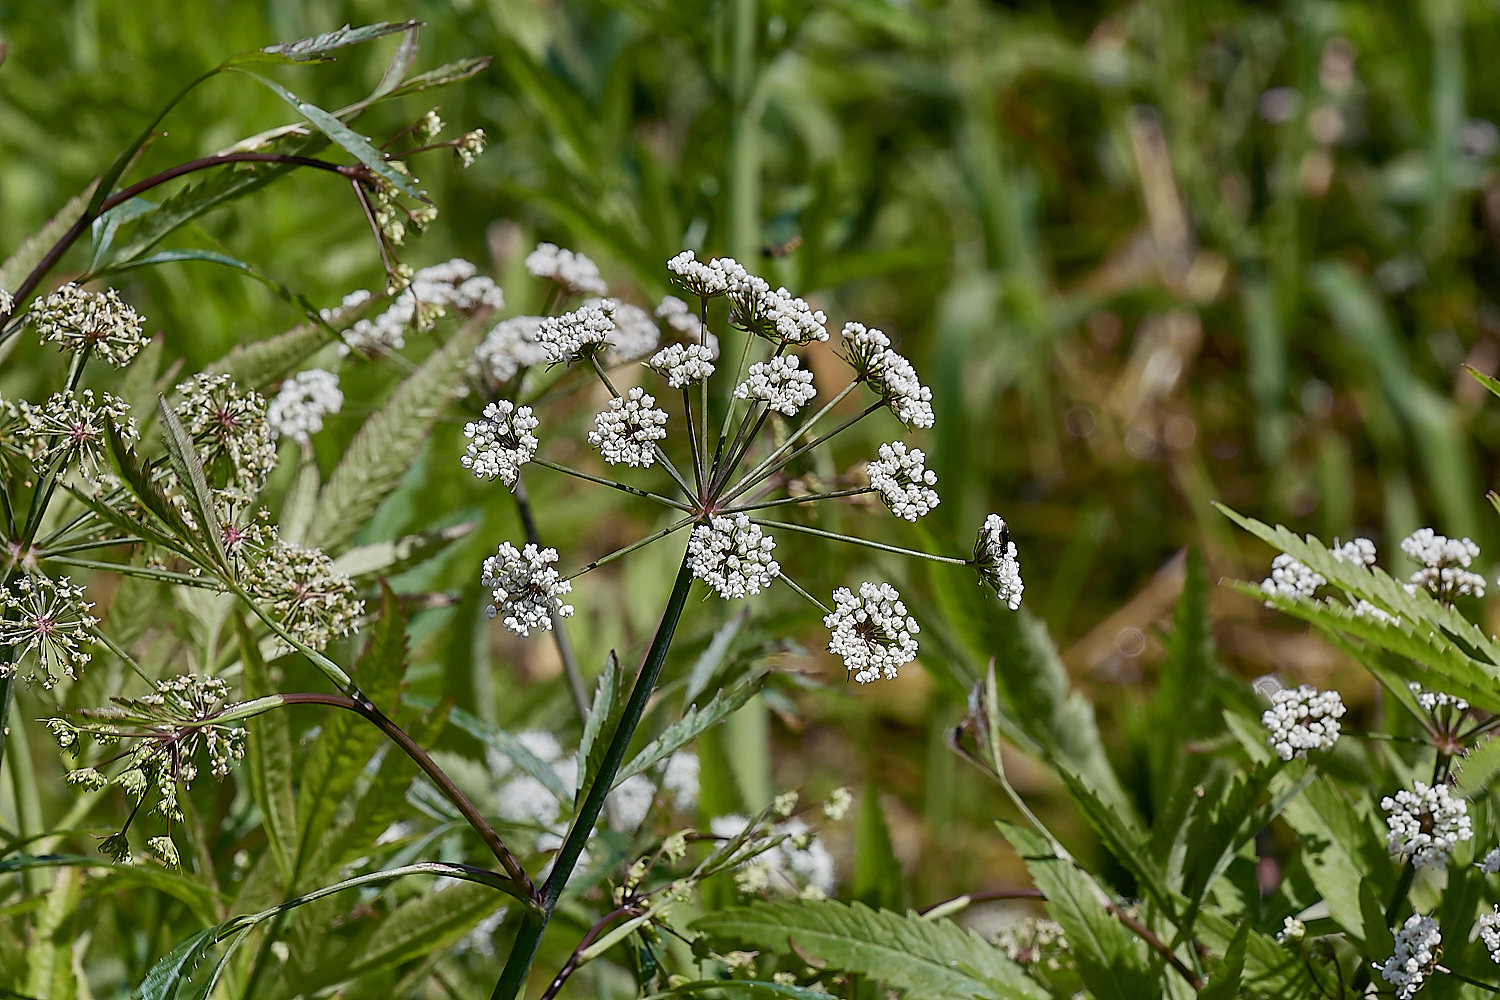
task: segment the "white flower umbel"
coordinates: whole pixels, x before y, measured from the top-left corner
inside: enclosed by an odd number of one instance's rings
[[[305,445],[323,426],[323,416],[332,413],[338,413],[344,401],[337,374],[321,369],[313,369],[300,373],[283,383],[281,390],[267,408],[267,419],[274,437],[288,437]]]
[[[392,301],[386,311],[373,319],[360,319],[346,333],[338,351],[342,357],[352,350],[365,355],[374,356],[403,348],[407,329],[428,330],[451,308],[466,313],[503,308],[503,292],[490,278],[477,275],[477,267],[467,260],[455,259],[415,271],[409,283]]]
[[[359,308],[370,302],[373,296],[371,292],[365,289],[357,289],[344,296],[338,307],[319,309],[319,315],[324,321],[332,322],[341,318],[351,311]]]
[[[883,403],[908,427],[929,428],[934,424],[931,389],[921,384],[914,368],[906,358],[890,348],[889,338],[881,331],[855,322],[846,323],[842,333],[846,360],[854,368],[857,381],[864,382],[880,395]]]
[[[686,302],[676,296],[668,295],[663,297],[656,309],[654,314],[657,319],[663,321],[675,333],[689,338],[694,342],[699,342],[703,328],[702,322]]]
[[[509,400],[500,400],[485,407],[482,421],[466,423],[463,434],[471,440],[461,461],[463,467],[471,470],[477,478],[485,480],[498,478],[514,489],[522,466],[534,457],[539,443],[533,432],[539,423],[529,406],[517,407]]]
[[[613,365],[639,360],[652,352],[660,342],[660,330],[650,314],[639,307],[612,299],[589,298],[582,301],[581,307],[598,307],[608,313],[614,325],[607,338],[608,348],[607,354],[608,362]]]
[[[472,166],[483,152],[486,146],[486,136],[483,129],[474,129],[461,135],[457,144],[453,149],[461,167],[466,168]]]
[[[767,334],[786,344],[805,344],[817,341],[827,341],[829,337],[826,327],[827,317],[822,311],[812,308],[804,299],[794,296],[784,288],[780,288],[764,297],[760,307]]]
[[[747,380],[735,388],[734,396],[741,399],[752,398],[765,402],[769,408],[791,417],[816,396],[812,371],[801,370],[799,358],[794,355],[788,357],[778,356],[764,362],[753,364],[749,367]]]
[[[1438,964],[1441,945],[1441,936],[1437,922],[1432,917],[1413,914],[1396,934],[1393,955],[1384,962],[1375,965],[1384,979],[1394,987],[1396,1000],[1411,1000]]]
[[[888,584],[867,582],[860,585],[858,596],[846,588],[839,588],[833,593],[834,610],[823,619],[832,633],[828,650],[841,658],[858,683],[867,683],[882,677],[895,679],[899,667],[911,662],[917,654],[919,626],[909,615],[895,588]]]
[[[1459,713],[1468,712],[1469,704],[1465,699],[1444,693],[1425,689],[1418,682],[1408,682],[1408,688],[1413,694],[1419,706],[1430,714],[1436,713],[1440,710],[1450,708]]]
[[[665,411],[655,408],[655,399],[640,387],[632,387],[625,396],[610,399],[609,408],[595,416],[595,429],[588,434],[588,442],[598,449],[609,464],[648,468],[656,461],[655,442],[665,438],[668,416]]]
[[[545,317],[538,316],[518,316],[503,321],[491,329],[473,355],[474,372],[496,386],[509,381],[522,371],[534,366],[548,363],[551,359],[549,349],[537,340],[537,333]]]
[[[14,300],[11,294],[3,288],[0,288],[0,314],[8,316],[14,311]]]
[[[601,296],[607,294],[608,288],[596,264],[586,256],[548,242],[541,242],[525,261],[525,266],[533,276],[553,281],[571,294],[583,294]]]
[[[620,829],[632,833],[640,827],[654,803],[657,789],[654,783],[643,774],[635,774],[620,782],[611,792],[609,797]]]
[[[1401,550],[1423,566],[1409,577],[1411,587],[1427,589],[1443,601],[1462,596],[1484,597],[1485,579],[1480,575],[1467,569],[1480,553],[1479,547],[1468,538],[1452,539],[1436,533],[1430,528],[1421,528],[1400,543]]]
[[[1318,588],[1327,582],[1325,578],[1291,556],[1283,553],[1276,556],[1272,563],[1271,575],[1262,582],[1261,591],[1269,596],[1281,596],[1291,598],[1311,598]],[[1267,602],[1268,607],[1275,606]]]
[[[520,636],[529,636],[532,629],[551,630],[553,612],[562,618],[573,615],[573,606],[562,603],[561,598],[572,591],[571,581],[560,579],[555,566],[559,554],[552,548],[541,549],[529,543],[521,551],[505,541],[494,555],[484,561],[481,584],[492,591],[493,603],[485,609],[490,618],[498,617],[509,630]]]
[[[125,303],[114,288],[98,293],[88,291],[78,284],[69,282],[38,302],[31,315],[41,341],[59,343],[66,350],[77,352],[90,348],[100,357],[116,368],[122,368],[129,364],[144,345],[143,320],[133,308]]]
[[[991,588],[1012,611],[1019,609],[1025,585],[1020,575],[1017,546],[1010,538],[1007,524],[998,514],[989,514],[979,531],[974,552],[974,564],[983,583]]]
[[[648,366],[666,378],[670,387],[680,388],[703,381],[711,376],[715,369],[712,352],[706,347],[696,344],[671,344],[659,351],[650,359]]]
[[[33,677],[45,688],[51,688],[64,676],[77,680],[79,671],[91,661],[91,655],[86,650],[92,643],[91,631],[99,621],[89,613],[94,605],[85,600],[86,590],[81,586],[72,585],[68,576],[55,580],[43,574],[33,575],[22,573],[0,592],[0,606],[4,611],[0,624],[0,642],[11,649],[12,655],[0,668],[0,677],[8,678],[16,674],[18,661],[34,652],[37,662]]]
[[[1302,685],[1295,689],[1282,689],[1271,696],[1272,706],[1262,714],[1262,724],[1269,730],[1267,742],[1283,761],[1305,756],[1308,750],[1332,748],[1340,736],[1340,719],[1346,711],[1339,692],[1332,690],[1322,692],[1309,685]]]
[[[667,261],[667,267],[677,278],[680,284],[695,296],[706,298],[726,294],[733,288],[741,287],[749,278],[744,268],[731,258],[718,258],[705,262],[697,261],[694,251],[685,250]]]
[[[924,468],[925,454],[919,449],[908,449],[904,443],[898,441],[881,445],[878,460],[867,464],[866,471],[871,487],[879,492],[884,503],[897,516],[913,522],[936,507],[941,500],[933,487],[938,479],[935,473]]]
[[[1500,871],[1500,847],[1496,847],[1491,849],[1477,865],[1483,874],[1494,874]]]
[[[249,561],[246,589],[257,602],[268,605],[281,620],[282,626],[300,641],[315,649],[321,649],[334,639],[355,631],[364,608],[349,577],[335,570],[331,559],[320,549],[278,540],[258,559]]]
[[[73,393],[60,392],[51,396],[40,406],[22,400],[19,409],[20,425],[17,432],[25,456],[42,469],[58,463],[64,466],[80,461],[86,473],[97,472],[105,466],[106,424],[112,424],[124,441],[136,440],[138,433],[127,402],[106,391],[97,398],[90,388]]]
[[[1334,538],[1334,545],[1330,548],[1330,552],[1338,561],[1366,567],[1375,565],[1377,558],[1377,551],[1374,542],[1369,539],[1361,537],[1341,544],[1338,538]]]
[[[1493,962],[1500,963],[1500,906],[1494,906],[1491,912],[1481,914],[1478,919],[1478,935]]]
[[[179,384],[176,390],[184,397],[174,410],[193,441],[210,483],[216,486],[233,485],[251,494],[259,492],[277,461],[277,454],[267,417],[267,402],[258,392],[238,387],[229,375],[203,373]]]
[[[607,303],[582,307],[572,312],[544,319],[537,329],[536,340],[547,352],[551,362],[571,362],[586,359],[604,350],[615,328]]]
[[[688,544],[688,556],[694,576],[710,585],[722,598],[733,599],[751,596],[770,586],[781,570],[772,555],[776,543],[771,536],[764,534],[760,526],[752,523],[746,513],[733,516],[715,516],[708,524],[695,526]]]
[[[1445,868],[1452,850],[1458,843],[1472,839],[1472,827],[1465,799],[1453,797],[1445,784],[1433,788],[1418,780],[1411,790],[1402,790],[1381,800],[1381,808],[1387,812],[1388,836],[1388,851],[1395,857],[1408,858],[1416,868]]]

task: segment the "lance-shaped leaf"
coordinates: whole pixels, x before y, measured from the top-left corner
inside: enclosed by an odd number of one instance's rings
[[[281,98],[300,114],[316,129],[374,173],[408,196],[421,200],[426,196],[415,184],[412,177],[393,168],[381,152],[341,121],[337,116],[314,104],[304,101],[285,87],[257,73],[242,69],[238,70],[257,80]]]
[[[478,525],[478,521],[467,521],[438,531],[408,535],[393,541],[378,542],[350,549],[333,561],[334,570],[356,579],[379,574],[394,576],[432,557],[455,541],[468,535]]]
[[[399,32],[413,33],[423,22],[410,20],[403,22],[380,22],[355,28],[347,24],[335,30],[287,42],[282,42],[233,56],[225,62],[225,67],[257,63],[299,63],[333,61],[329,53],[338,49],[358,44]]]
[[[621,769],[616,779],[616,784],[655,765],[685,747],[749,701],[763,686],[766,675],[762,673],[742,681],[727,691],[720,690],[704,705],[690,707],[679,720],[673,723],[647,745]]]
[[[297,849],[297,826],[293,781],[292,744],[287,713],[270,711],[249,721],[248,757],[252,795],[262,814],[264,828],[282,878],[282,886],[290,887],[294,881]],[[249,700],[273,694],[274,688],[258,645],[241,615],[235,614],[234,621],[240,645],[244,695]]]
[[[625,706],[625,700],[622,694],[622,673],[617,655],[611,649],[599,679],[591,707],[580,741],[578,757],[583,766],[578,768],[574,798],[580,804],[584,794],[598,773]]]
[[[229,564],[223,545],[222,530],[202,465],[192,440],[183,427],[174,410],[168,405],[164,396],[158,396],[158,407],[163,429],[163,439],[169,458],[192,511],[197,519],[215,568],[227,574]]]

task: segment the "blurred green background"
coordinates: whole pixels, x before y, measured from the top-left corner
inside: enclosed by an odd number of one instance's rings
[[[1184,546],[1201,546],[1212,578],[1263,576],[1269,552],[1236,535],[1211,502],[1328,537],[1368,534],[1386,551],[1419,524],[1500,545],[1485,496],[1500,439],[1500,413],[1459,367],[1499,367],[1500,92],[1486,62],[1500,47],[1500,5],[1459,0],[1273,3],[1147,0],[1133,4],[732,0],[351,2],[68,2],[0,2],[0,257],[99,172],[184,81],[235,51],[381,18],[425,20],[419,67],[488,54],[494,63],[471,82],[371,112],[359,129],[381,137],[437,102],[452,131],[483,127],[490,150],[464,173],[441,157],[416,168],[443,214],[404,254],[417,267],[462,254],[503,279],[513,313],[540,304],[519,262],[536,238],[571,246],[599,261],[616,294],[649,306],[668,290],[664,260],[682,248],[736,256],[829,312],[887,330],[933,388],[938,427],[918,435],[944,490],[932,537],[962,552],[985,512],[1001,511],[1020,547],[1029,609],[1046,622],[1072,675],[1122,745],[1160,649],[1155,632],[1181,589]],[[894,685],[848,690],[817,655],[817,623],[799,607],[770,601],[760,634],[807,638],[778,662],[833,682],[826,690],[775,699],[730,726],[732,746],[771,748],[740,768],[747,791],[876,779],[919,903],[1002,879],[992,799],[942,745],[962,703],[931,645],[928,666]],[[425,685],[514,728],[563,721],[569,712],[547,646],[504,643],[484,628],[473,569],[485,549],[518,533],[513,510],[457,473],[457,422],[449,423],[367,535],[424,528],[435,503],[449,522],[480,515],[485,526],[422,584],[468,591],[459,606],[417,618]],[[382,281],[376,249],[346,186],[306,171],[222,213],[173,245],[222,246],[322,305]],[[204,263],[135,271],[122,287],[190,366],[295,324],[298,314],[259,285]],[[285,122],[285,106],[251,81],[225,76],[198,90],[170,117],[129,180]],[[636,650],[654,622],[676,554],[659,549],[584,587],[574,633],[591,665],[613,644]],[[1249,602],[1214,593],[1220,658],[1246,679],[1271,670],[1318,683],[1347,668],[1326,649]],[[579,539],[578,556],[630,539],[644,511],[539,479],[544,536]],[[378,80],[394,41],[344,51],[335,65],[288,69],[278,78],[326,108],[360,98]],[[15,399],[57,377],[33,345],[0,367],[0,392]],[[848,582],[833,554],[810,548],[789,561],[815,591]],[[927,607],[922,573],[892,567],[918,612]],[[321,457],[330,464],[353,428],[332,419]],[[690,657],[718,622],[703,610],[682,654]],[[363,414],[359,376],[348,376],[347,422]]]

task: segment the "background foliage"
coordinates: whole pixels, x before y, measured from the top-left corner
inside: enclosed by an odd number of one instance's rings
[[[1500,199],[1494,167],[1500,99],[1485,70],[1500,37],[1494,5],[1453,1],[1276,5],[1148,0],[1128,5],[838,2],[521,2],[0,3],[0,240],[37,229],[99,171],[188,76],[237,50],[376,19],[423,18],[424,64],[493,54],[486,73],[439,96],[446,121],[487,130],[492,146],[469,172],[427,168],[422,178],[444,214],[407,252],[418,266],[459,255],[490,265],[519,311],[527,310],[520,257],[540,237],[588,252],[626,297],[647,305],[667,289],[662,261],[683,246],[757,260],[775,282],[895,334],[934,390],[938,426],[924,443],[947,490],[927,529],[955,546],[988,509],[1003,511],[1021,548],[1029,608],[1049,629],[1073,684],[1089,696],[1124,781],[1107,780],[1149,820],[1153,779],[1144,696],[1191,652],[1160,638],[1187,573],[1183,546],[1201,546],[1209,578],[1258,576],[1269,553],[1212,511],[1210,501],[1327,537],[1369,534],[1386,551],[1420,523],[1494,547],[1500,536],[1481,503],[1500,442],[1500,412],[1457,366],[1500,367],[1500,300],[1494,295]],[[922,904],[1026,877],[991,825],[1009,807],[943,746],[967,688],[1000,641],[958,621],[897,684],[851,692],[818,649],[812,615],[773,601],[741,644],[805,681],[775,686],[717,736],[736,780],[724,805],[761,807],[777,788],[870,784],[888,827],[900,885],[868,883],[869,903]],[[425,498],[480,526],[403,588],[455,594],[453,606],[413,613],[411,690],[511,729],[562,722],[569,712],[550,646],[513,644],[486,627],[472,567],[519,524],[454,463],[459,427],[451,421],[359,534],[367,542],[431,528]],[[191,239],[253,262],[320,305],[381,279],[370,236],[335,180],[307,173],[204,221]],[[137,272],[121,286],[191,366],[298,321],[290,306],[228,270],[190,262]],[[638,655],[670,584],[672,553],[655,550],[583,585],[575,634],[585,665]],[[1213,589],[1214,639],[1228,673],[1246,679],[1273,669],[1313,683],[1356,676],[1344,659],[1244,599]],[[207,153],[286,118],[279,100],[247,80],[225,79],[194,93],[143,156],[141,172]],[[542,479],[532,489],[549,534],[601,554],[631,535],[636,509]],[[305,70],[324,107],[359,98],[378,79],[388,53],[375,45]],[[1055,804],[1074,849],[1108,871],[1113,864],[1052,779],[1018,756],[1010,776],[1032,801]],[[362,417],[399,374],[374,368],[319,444],[325,476]],[[891,564],[924,621],[955,612],[960,584]],[[0,393],[26,397],[43,378],[35,345],[22,345],[0,369]],[[1058,696],[1052,728],[1013,739],[1051,753],[1088,704]],[[802,578],[831,586],[847,581],[823,549],[794,558]],[[680,673],[720,623],[707,610],[688,622]],[[127,894],[115,933],[172,925],[179,915],[134,913]],[[425,108],[416,96],[360,125],[370,135]],[[138,940],[117,950],[132,979],[162,948]],[[1078,770],[1103,775],[1101,746],[1071,746]],[[48,816],[66,813],[70,797],[46,783]],[[809,635],[807,649],[774,645],[786,633]],[[20,718],[41,714],[23,695]]]

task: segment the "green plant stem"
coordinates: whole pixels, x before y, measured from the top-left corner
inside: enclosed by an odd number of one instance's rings
[[[819,446],[881,408],[884,404],[876,402],[827,433],[820,436],[797,449],[778,462],[774,456],[764,462],[745,476],[726,493],[725,502],[731,501],[746,492],[756,484],[803,455]]]
[[[1492,994],[1500,994],[1500,987],[1472,978],[1441,965],[1436,965],[1435,971],[1441,972],[1464,983],[1480,988]]]
[[[568,636],[563,618],[554,609],[550,614],[552,626],[552,637],[559,654],[570,691],[581,720],[586,722],[590,709],[588,697],[575,654]],[[542,545],[523,478],[518,473],[513,493],[528,541],[540,549]]]
[[[684,385],[682,389],[685,417],[689,433],[690,444],[693,460],[694,482],[697,491],[696,495],[701,503],[704,497],[704,474],[703,457],[700,453],[700,448],[691,397],[691,386]]]
[[[563,577],[562,580],[571,580],[650,544],[688,525],[693,519],[683,518],[668,526],[593,561]]]
[[[833,613],[829,608],[785,574],[781,573],[777,577],[796,593],[819,609],[826,615]]]
[[[775,500],[752,503],[724,509],[721,513],[728,514],[745,512],[780,506],[816,502],[824,500],[857,496],[875,492],[871,486],[825,493],[818,493],[801,496],[780,498]]]
[[[527,898],[538,899],[536,890],[523,868],[479,810],[422,748],[398,725],[372,704],[345,696],[317,693],[293,693],[279,696],[283,705],[314,704],[340,708],[358,714],[373,724],[414,761],[465,819],[498,860],[510,879]]]
[[[692,497],[694,492],[680,472],[670,460],[659,442],[653,441],[652,446],[657,459],[687,497]],[[590,355],[589,360],[601,381],[615,398],[623,398],[622,394],[616,388],[596,355]]]
[[[686,512],[691,512],[691,507],[678,501],[628,485],[596,476],[536,457],[532,457],[531,462],[578,478],[667,505]]]
[[[750,522],[765,527],[789,530],[845,542],[883,551],[954,565],[971,565],[971,560],[930,554],[915,550],[886,544],[801,525],[790,522],[772,521],[752,518]]]
[[[596,823],[656,684],[691,588],[693,576],[685,553],[657,631],[647,652],[629,699],[609,744],[598,772],[553,863],[552,871],[540,892],[541,911],[526,914],[504,969],[492,995],[492,1000],[516,1000],[522,993],[544,931]]]

